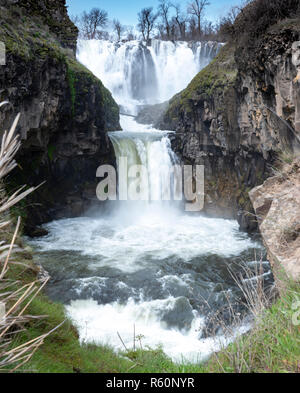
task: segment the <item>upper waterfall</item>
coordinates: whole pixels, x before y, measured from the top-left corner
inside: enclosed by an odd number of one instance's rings
[[[133,110],[139,104],[152,104],[164,102],[186,87],[193,77],[215,57],[222,45],[215,42],[176,42],[156,40],[152,40],[151,46],[147,46],[142,42],[138,41],[120,42],[114,42],[102,40],[91,40],[87,41],[81,40],[78,44],[77,59],[102,80],[104,84],[112,93],[117,102],[121,105]]]

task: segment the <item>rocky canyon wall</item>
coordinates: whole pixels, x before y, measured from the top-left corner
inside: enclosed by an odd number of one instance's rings
[[[4,42],[6,47],[6,66],[0,66],[0,101],[10,101],[0,112],[0,124],[7,128],[11,123],[16,113],[21,112],[21,117],[18,129],[22,139],[22,147],[17,160],[20,164],[11,177],[9,186],[12,190],[19,184],[36,185],[46,181],[32,196],[27,205],[25,214],[27,218],[27,231],[32,233],[34,227],[46,221],[63,216],[79,215],[91,199],[95,198],[97,167],[103,163],[114,163],[113,149],[106,132],[119,129],[119,109],[110,93],[96,77],[75,60],[75,54],[78,31],[68,17],[64,0],[46,0],[34,1],[0,0],[0,41]]]
[[[205,164],[205,211],[211,214],[237,218],[242,228],[250,231],[257,228],[257,221],[248,192],[254,187],[263,183],[272,173],[272,168],[280,155],[298,155],[300,148],[299,111],[300,107],[299,70],[297,66],[297,41],[299,41],[299,19],[282,21],[268,30],[261,38],[247,46],[237,46],[233,44],[227,44],[213,62],[198,74],[187,88],[173,98],[159,125],[162,129],[176,130],[176,134],[172,138],[172,146],[184,163]]]

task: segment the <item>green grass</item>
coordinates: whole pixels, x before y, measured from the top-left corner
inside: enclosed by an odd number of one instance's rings
[[[300,312],[300,306],[296,303],[300,301],[300,285],[294,283],[288,285],[281,297],[268,309],[262,315],[251,332],[241,338],[221,352],[210,361],[208,368],[215,371],[232,373],[236,372],[251,373],[277,373],[300,372],[300,313],[296,314],[296,307]],[[298,325],[294,323],[299,321]]]
[[[233,88],[237,77],[237,68],[234,57],[234,53],[235,49],[233,45],[227,43],[220,51],[216,57],[212,60],[210,64],[197,74],[186,88],[171,99],[169,106],[165,114],[165,119],[170,121],[175,126],[183,112],[184,113],[190,115],[194,112],[195,102],[203,101],[207,100],[209,102],[213,97],[216,106],[215,110],[219,113],[224,112],[224,101],[226,101],[226,93]]]

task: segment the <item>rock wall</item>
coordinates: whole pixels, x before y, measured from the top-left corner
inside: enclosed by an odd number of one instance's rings
[[[258,220],[260,229],[277,284],[279,289],[284,289],[286,284],[290,279],[300,282],[300,158],[297,158],[291,165],[285,164],[275,176],[268,179],[262,185],[251,190],[250,195]]]
[[[27,218],[27,230],[31,232],[34,226],[55,218],[80,214],[87,205],[96,195],[96,168],[103,163],[113,163],[115,159],[112,146],[107,135],[107,131],[119,129],[119,109],[110,93],[96,77],[76,61],[74,53],[76,46],[77,30],[67,16],[64,0],[47,0],[35,2],[12,1],[1,3],[0,41],[5,42],[7,59],[6,65],[0,67],[0,101],[7,100],[12,104],[0,112],[0,122],[7,128],[17,112],[22,112],[18,130],[22,138],[22,147],[17,159],[21,166],[11,175],[9,187],[13,189],[19,184],[35,185],[47,181],[32,196],[24,214]],[[33,9],[29,3],[34,3]]]
[[[213,62],[205,69],[201,71],[186,89],[172,99],[162,121],[158,126],[162,129],[176,130],[176,134],[172,140],[173,147],[184,163],[205,164],[205,211],[212,214],[238,218],[242,229],[250,231],[256,229],[257,225],[253,209],[248,193],[254,187],[262,183],[270,174],[270,169],[279,153],[288,152],[298,154],[300,145],[299,118],[300,98],[297,66],[295,62],[295,41],[299,41],[299,20],[287,20],[275,26],[249,48],[227,44]]]

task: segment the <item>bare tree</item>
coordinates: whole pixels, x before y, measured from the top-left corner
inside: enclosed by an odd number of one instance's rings
[[[180,4],[173,4],[172,7],[174,8],[175,12],[175,14],[174,19],[176,23],[180,33],[180,38],[183,40],[187,39],[186,38],[186,33],[187,15],[182,12],[181,9]]]
[[[164,30],[166,34],[166,38],[169,39],[170,39],[170,35],[171,29],[169,17],[170,10],[172,5],[171,4],[168,0],[159,0],[158,13],[161,18],[162,22],[160,26],[160,31]],[[162,39],[164,34],[162,34],[161,33]]]
[[[95,39],[98,34],[99,36],[99,28],[104,27],[106,26],[108,19],[108,15],[106,11],[97,8],[93,8],[89,13],[85,12],[83,12],[81,19],[82,27],[82,31],[85,38],[90,39]]]
[[[217,28],[217,29],[219,36],[222,40],[226,40],[228,39],[234,35],[235,27],[234,29],[235,20],[242,10],[239,6],[235,6],[230,9],[230,10],[227,15],[221,18],[218,23]]]
[[[155,22],[159,16],[153,12],[153,7],[148,7],[150,8],[145,8],[141,10],[138,14],[138,18],[139,22],[138,27],[140,31],[142,34],[144,40],[149,44],[150,39],[150,35],[155,25]]]
[[[205,20],[202,23],[202,28],[205,41],[206,40],[211,40],[215,39],[216,35],[216,29],[214,25],[211,21]]]
[[[192,2],[188,4],[188,13],[194,17],[196,18],[197,22],[198,35],[200,38],[202,30],[201,29],[201,24],[205,8],[206,8],[206,6],[210,5],[210,2],[207,0],[193,0]]]
[[[197,22],[194,16],[193,16],[188,19],[189,28],[189,38],[192,40],[197,39],[198,35],[197,24]]]
[[[121,36],[124,31],[124,27],[120,22],[119,20],[115,19],[113,21],[113,28],[116,33],[118,37],[119,42],[121,40]]]
[[[134,33],[134,28],[132,26],[128,26],[126,30],[126,39],[129,41],[136,40],[136,37]]]

